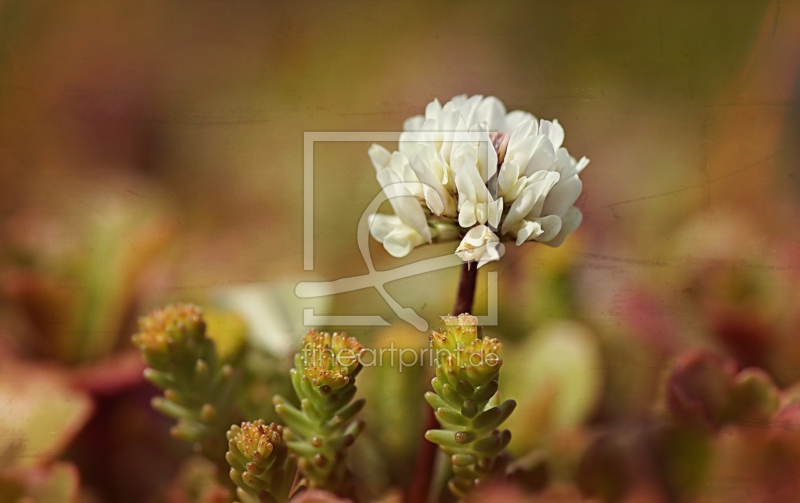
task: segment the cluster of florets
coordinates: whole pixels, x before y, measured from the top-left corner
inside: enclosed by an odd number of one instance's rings
[[[346,336],[346,334],[319,332],[312,330],[305,335],[302,342],[302,350],[299,355],[303,368],[303,375],[310,380],[314,386],[327,386],[333,389],[339,389],[348,384],[353,376],[361,367],[360,358],[364,349],[355,338]]]

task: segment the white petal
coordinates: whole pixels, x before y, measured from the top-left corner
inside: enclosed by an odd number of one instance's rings
[[[511,134],[509,140],[509,147],[514,144],[528,137],[537,136],[538,124],[535,120],[529,120],[519,125]]]
[[[542,170],[549,170],[555,158],[555,153],[553,145],[548,138],[543,138],[538,144],[532,154],[530,159],[525,168],[524,173],[527,176],[531,175],[536,172]]]
[[[501,101],[495,97],[491,96],[484,99],[479,105],[475,114],[475,123],[481,123],[486,122],[488,125],[488,131],[493,132],[501,131],[504,127],[506,111],[505,107]]]
[[[422,144],[427,144],[433,147],[433,143],[428,138],[428,133],[421,131],[408,131],[400,134],[398,146],[400,152],[402,152],[409,159],[416,151],[417,145]]]
[[[403,223],[397,215],[375,214],[368,216],[369,227],[370,233],[375,240],[382,243],[387,235],[397,227]]]
[[[443,110],[450,111],[457,111],[459,107],[466,103],[468,97],[465,93],[460,95],[456,95],[443,106]]]
[[[569,208],[562,218],[562,225],[561,229],[556,237],[546,243],[548,246],[557,247],[561,245],[568,235],[572,233],[581,224],[583,216],[581,212],[578,208],[573,206],[574,207]]]
[[[388,198],[396,214],[402,221],[406,225],[414,229],[429,242],[431,239],[430,231],[427,225],[427,220],[424,212],[418,201],[408,190],[393,170],[388,169],[380,171],[377,175],[378,180]]]
[[[421,115],[411,117],[404,121],[403,128],[404,131],[421,131],[425,120],[425,117]]]
[[[546,201],[547,197],[555,185],[559,181],[560,175],[556,172],[547,172],[542,182],[544,185],[541,193],[530,212],[527,214],[526,219],[531,220],[539,217],[542,213],[542,209]]]
[[[503,222],[501,230],[502,234],[508,233],[528,214],[535,209],[540,200],[544,199],[547,193],[558,178],[558,173],[548,171],[545,177],[528,185],[516,199],[511,206]],[[539,217],[538,213],[535,217]]]
[[[502,216],[503,206],[503,198],[501,197],[494,201],[488,203],[488,222],[490,227],[495,230],[499,228],[499,224]]]
[[[520,173],[519,164],[517,161],[512,160],[504,162],[504,163],[500,170],[498,178],[498,185],[499,193],[505,194],[512,188],[519,178]]]
[[[476,211],[476,207],[472,201],[466,200],[459,210],[458,220],[461,227],[467,228],[472,226],[477,223]]]
[[[523,174],[534,152],[538,147],[540,143],[547,139],[542,135],[525,137],[513,142],[510,141],[505,158],[505,161],[514,160],[518,162],[521,168]]]
[[[444,203],[441,196],[433,189],[425,184],[423,190],[424,194],[424,198],[427,206],[433,214],[440,216],[444,213],[445,209]]]
[[[519,110],[515,110],[507,114],[505,120],[505,128],[502,132],[508,133],[512,132],[525,122],[530,121],[536,121],[536,118],[531,114],[527,112]]]
[[[457,132],[463,132],[467,131],[466,124],[460,114],[454,111],[443,111],[440,120],[440,124],[443,137],[442,143],[440,151],[448,164],[452,165],[451,154],[454,148],[454,144],[453,140]]]
[[[454,216],[456,209],[456,203],[453,197],[445,188],[429,167],[416,155],[411,158],[410,167],[424,187],[423,191],[426,202],[433,213],[441,216],[446,210],[449,216]]]
[[[466,100],[466,102],[458,108],[458,111],[463,118],[466,125],[468,127],[476,123],[474,119],[475,113],[483,98],[483,95],[474,95]]]
[[[469,131],[478,135],[479,139],[476,146],[477,156],[476,160],[480,175],[484,183],[493,177],[497,171],[497,153],[493,145],[489,135],[484,126],[480,125],[476,125]]]
[[[486,224],[488,219],[488,214],[489,212],[487,203],[479,203],[476,205],[475,212],[477,221],[481,224]]]
[[[518,197],[527,185],[527,181],[525,177],[518,179],[517,181],[512,187],[504,196],[507,202],[511,203]]]
[[[460,204],[462,192],[469,199],[475,203],[482,202],[488,202],[490,195],[488,189],[480,175],[469,145],[466,145],[461,147],[455,155],[455,164],[453,165],[456,176],[456,186],[459,193],[459,204]]]
[[[504,250],[504,244],[497,242],[494,242],[485,244],[485,253],[481,256],[477,266],[479,268],[489,262],[499,260],[503,254]]]
[[[554,170],[561,174],[561,179],[565,180],[577,173],[575,169],[576,162],[569,154],[566,148],[561,147],[556,152],[554,163]]]
[[[564,140],[564,131],[562,126],[554,119],[553,121],[541,120],[539,130],[540,134],[544,134],[549,138],[553,145],[554,149],[560,148]]]
[[[376,144],[372,144],[368,150],[368,154],[377,172],[384,169],[388,166],[390,159],[391,154],[387,149],[380,145]]]
[[[427,242],[420,234],[413,229],[405,225],[402,225],[388,234],[383,241],[383,245],[387,252],[391,255],[398,258],[406,256],[412,251],[414,247],[424,244]]]
[[[543,231],[542,234],[535,238],[536,241],[545,242],[552,240],[560,231],[562,226],[562,222],[560,217],[556,215],[551,215],[543,217],[534,220],[540,224]]]
[[[581,194],[582,187],[582,183],[579,176],[575,175],[568,179],[562,180],[554,186],[547,196],[544,204],[542,208],[542,214],[549,215],[562,215],[575,203]]]
[[[434,100],[429,103],[426,107],[425,115],[426,119],[438,119],[440,114],[442,110],[442,107],[438,99],[434,98]]]
[[[516,245],[519,246],[526,241],[540,236],[543,232],[541,225],[538,221],[531,221],[523,220],[521,225],[517,231]]]
[[[586,167],[588,165],[590,161],[588,158],[584,156],[577,163],[575,167],[576,171],[576,172],[580,174]]]

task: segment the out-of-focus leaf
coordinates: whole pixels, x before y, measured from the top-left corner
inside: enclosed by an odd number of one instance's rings
[[[198,456],[194,456],[187,459],[182,463],[177,475],[167,490],[165,499],[166,503],[229,503],[231,492],[217,482],[217,467],[205,458]]]
[[[704,351],[685,354],[668,378],[666,394],[667,405],[674,416],[683,422],[691,424],[704,424],[714,427],[719,427],[727,423],[755,423],[767,421],[777,412],[780,406],[780,392],[766,373],[759,369],[746,369],[737,373],[735,362]]]
[[[507,347],[503,349],[504,366],[501,372],[500,389],[504,397],[516,400],[519,405],[506,424],[512,432],[512,440],[509,449],[515,453],[521,453],[544,443],[555,434],[576,428],[584,421],[594,408],[600,396],[602,379],[599,349],[592,333],[581,324],[570,322],[557,322],[543,328],[528,339],[522,346],[517,348]]]
[[[43,465],[59,454],[88,419],[92,409],[92,403],[88,395],[69,386],[65,377],[57,372],[40,366],[26,365],[5,359],[0,364],[0,461],[0,465],[7,467],[27,467]]]
[[[428,346],[428,338],[409,325],[401,325],[378,332],[369,350],[375,353],[374,365],[369,365],[372,359],[371,355],[364,356],[365,368],[362,374],[366,377],[359,382],[360,391],[367,401],[364,413],[368,426],[367,433],[375,440],[391,471],[395,484],[406,484],[411,473],[406,467],[413,461],[423,433],[425,414],[427,405],[423,398],[425,390],[429,388],[429,353],[421,351]]]
[[[73,465],[66,463],[57,463],[47,467],[10,470],[4,472],[0,471],[0,501],[17,502],[54,503],[73,503],[77,501],[79,485],[79,477],[77,469]]]
[[[329,492],[321,490],[309,490],[301,493],[289,500],[293,503],[351,503],[351,500],[346,499],[342,499]]]
[[[76,369],[70,373],[70,379],[75,387],[99,395],[109,395],[136,384],[143,380],[142,373],[145,365],[138,350],[128,350],[115,353],[88,366]]]
[[[315,314],[324,313],[331,302],[331,296],[309,299],[301,299],[294,294],[295,283],[279,283],[277,284],[255,284],[232,287],[216,292],[216,299],[220,307],[236,312],[245,322],[250,343],[260,349],[279,357],[289,354],[297,345],[301,337],[311,328],[304,325],[304,309],[313,307]]]
[[[206,321],[207,331],[207,337],[214,341],[218,356],[223,360],[227,360],[238,352],[246,342],[247,334],[247,327],[241,317],[234,313],[226,312],[210,309],[204,309],[204,317]]]
[[[690,423],[703,423],[713,426],[721,425],[728,396],[736,373],[736,363],[706,351],[697,351],[682,356],[667,380],[666,403],[672,414],[680,420]]]

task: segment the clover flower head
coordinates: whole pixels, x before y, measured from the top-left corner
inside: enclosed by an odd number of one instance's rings
[[[303,374],[315,386],[327,386],[334,390],[339,389],[349,383],[351,379],[361,366],[359,358],[364,349],[354,337],[349,337],[345,334],[335,333],[319,332],[312,330],[303,337],[302,350],[298,355],[303,365]]]
[[[532,114],[522,111],[507,112],[502,102],[494,97],[459,95],[443,105],[435,99],[427,105],[424,115],[415,116],[405,121],[397,150],[392,152],[375,143],[367,151],[375,168],[378,181],[394,209],[394,215],[376,214],[370,217],[370,233],[392,256],[403,257],[415,247],[424,244],[462,239],[455,253],[465,262],[477,262],[479,267],[502,256],[503,248],[499,241],[514,241],[518,246],[527,241],[536,241],[556,247],[580,225],[583,216],[575,204],[582,191],[579,175],[589,162],[585,157],[576,161],[563,146],[564,130],[557,120],[538,120]]]

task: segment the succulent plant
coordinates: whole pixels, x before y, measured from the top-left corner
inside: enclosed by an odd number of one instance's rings
[[[146,379],[165,391],[163,397],[155,397],[152,402],[153,408],[178,421],[171,431],[174,437],[194,443],[196,449],[213,461],[219,462],[224,452],[223,433],[236,420],[234,402],[236,381],[231,367],[220,362],[213,342],[206,335],[206,327],[200,308],[189,304],[176,304],[159,309],[139,320],[139,332],[133,336],[133,342],[140,350],[148,366],[144,373]]]
[[[508,463],[508,457],[504,450],[511,438],[510,431],[497,429],[514,410],[516,404],[512,399],[501,403],[498,391],[498,377],[502,361],[499,356],[501,345],[497,339],[480,337],[477,317],[466,314],[443,317],[444,329],[441,333],[433,332],[431,338],[432,348],[435,353],[435,377],[431,380],[434,391],[426,393],[425,398],[434,410],[442,429],[428,430],[425,438],[436,444],[449,456],[454,475],[449,482],[449,488],[457,497],[463,497],[476,486],[503,475]]]
[[[274,397],[275,410],[286,423],[285,438],[290,451],[298,457],[298,466],[307,486],[312,489],[324,489],[342,496],[351,496],[352,485],[346,459],[346,451],[363,429],[363,421],[355,418],[366,402],[362,399],[352,401],[356,393],[355,378],[362,368],[359,360],[364,349],[355,338],[342,334],[311,331],[303,337],[301,351],[295,355],[295,368],[290,371],[292,384],[300,403],[299,409],[280,396]]]
[[[237,487],[236,493],[240,503],[282,503],[289,500],[296,472],[296,460],[289,453],[283,438],[283,427],[274,423],[267,425],[262,419],[251,422],[244,422],[239,426],[233,425],[227,433],[228,447],[226,458],[231,467],[230,476]]]

